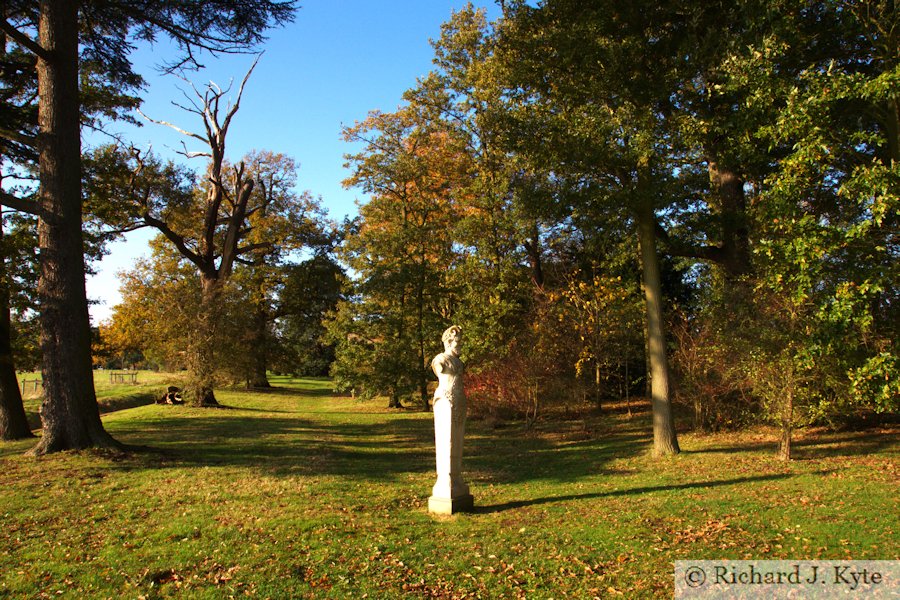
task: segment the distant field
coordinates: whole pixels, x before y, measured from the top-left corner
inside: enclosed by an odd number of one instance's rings
[[[900,523],[897,508],[899,449],[897,430],[829,434],[810,432],[798,436],[796,461],[786,464],[775,459],[774,435],[762,430],[742,434],[680,435],[682,454],[671,459],[653,460],[648,414],[629,419],[616,411],[539,425],[527,434],[518,423],[494,429],[482,421],[470,421],[465,465],[478,510],[471,514],[435,518],[426,511],[434,469],[432,416],[418,412],[385,410],[383,403],[332,397],[328,380],[274,378],[272,392],[217,391],[223,410],[147,404],[104,415],[105,426],[119,441],[156,449],[125,455],[92,452],[66,453],[35,459],[22,454],[34,441],[0,444],[0,597],[127,598],[221,598],[245,596],[267,598],[467,598],[670,598],[675,559],[755,558],[760,559],[899,559]],[[146,376],[146,388],[165,385]]]
[[[168,385],[181,385],[181,375],[142,370],[138,371],[126,371],[94,370],[95,388],[101,413],[105,413],[155,402]],[[40,428],[39,410],[41,402],[40,392],[34,393],[35,386],[31,383],[22,384],[26,381],[30,382],[41,379],[41,373],[19,373],[18,378],[28,419],[33,429]],[[111,374],[136,374],[136,384],[111,382]]]

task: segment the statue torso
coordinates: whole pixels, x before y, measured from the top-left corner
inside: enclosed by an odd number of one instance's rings
[[[432,368],[438,378],[438,387],[435,392],[434,397],[435,403],[446,398],[451,405],[464,403],[463,379],[464,363],[456,356],[446,353],[440,353],[432,361]]]

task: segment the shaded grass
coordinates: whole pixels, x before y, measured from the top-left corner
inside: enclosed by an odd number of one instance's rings
[[[141,454],[67,453],[37,459],[20,456],[29,443],[0,445],[0,596],[23,597],[225,597],[394,598],[404,594],[427,598],[671,597],[674,559],[764,558],[898,559],[896,430],[832,434],[820,432],[798,439],[799,460],[787,465],[774,459],[774,438],[768,431],[703,436],[682,434],[682,455],[661,461],[652,458],[648,415],[590,414],[544,424],[530,434],[515,426],[494,429],[483,421],[470,421],[464,466],[478,506],[473,514],[434,518],[425,509],[433,480],[433,434],[430,414],[385,410],[381,404],[332,397],[328,380],[274,378],[275,389],[262,392],[217,391],[227,410],[148,405],[105,415],[105,426],[121,442],[155,448]]]

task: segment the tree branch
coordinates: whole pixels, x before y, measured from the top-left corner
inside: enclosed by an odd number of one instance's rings
[[[15,210],[37,216],[41,216],[43,212],[37,202],[20,198],[4,190],[0,190],[0,204],[6,206]]]
[[[17,142],[30,148],[37,148],[36,138],[33,136],[26,135],[19,132],[3,128],[0,128],[0,136],[15,142]]]
[[[246,254],[253,251],[260,250],[265,250],[270,253],[274,248],[275,245],[271,242],[261,242],[237,248],[236,253],[239,255]]]
[[[48,62],[51,60],[51,54],[47,51],[35,41],[21,32],[15,27],[9,23],[5,18],[0,21],[0,29],[18,44],[36,55],[41,59]]]
[[[669,255],[685,258],[693,258],[718,263],[724,262],[724,251],[722,247],[709,245],[703,246],[697,246],[672,238],[666,229],[656,222],[656,233],[659,240],[666,248]]]
[[[174,244],[180,253],[199,268],[203,273],[207,273],[211,266],[204,261],[201,256],[191,250],[186,243],[184,237],[175,232],[163,221],[154,217],[148,213],[143,213],[142,218],[147,225],[155,228]]]
[[[143,113],[140,109],[136,109],[139,114],[147,120],[155,124],[167,126],[183,135],[197,139],[203,143],[207,143],[207,139],[198,134],[187,131],[173,124],[166,121],[156,120],[149,117]]]

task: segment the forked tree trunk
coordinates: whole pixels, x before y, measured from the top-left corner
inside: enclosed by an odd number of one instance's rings
[[[643,277],[643,284],[646,306],[647,346],[651,380],[651,396],[654,444],[654,454],[659,456],[676,454],[680,451],[675,430],[670,395],[671,386],[667,359],[663,320],[661,282],[655,235],[655,219],[652,206],[648,202],[641,200],[637,216],[638,233]]]
[[[55,451],[93,447],[121,447],[103,428],[96,399],[91,361],[90,324],[86,299],[82,233],[80,135],[78,71],[78,3],[67,0],[44,0],[40,3],[39,42],[47,54],[38,60],[39,112],[39,164],[41,217],[39,221],[40,275],[38,284],[43,362],[44,401],[41,410],[43,433],[41,440],[30,452],[38,455]]]

